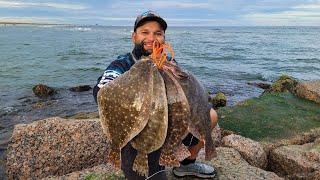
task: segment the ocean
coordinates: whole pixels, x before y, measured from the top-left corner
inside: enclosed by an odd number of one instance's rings
[[[4,150],[12,131],[14,125],[20,123],[28,123],[38,119],[54,116],[66,116],[81,112],[89,112],[96,111],[97,107],[92,96],[92,91],[78,93],[69,91],[70,86],[87,85],[94,86],[98,77],[102,74],[107,65],[118,56],[131,51],[133,46],[131,40],[132,27],[77,26],[49,25],[0,25],[0,140],[0,148]],[[227,96],[229,106],[248,98],[259,96],[263,90],[248,84],[250,82],[270,82],[275,80],[282,74],[290,75],[299,80],[312,80],[320,78],[320,27],[169,27],[166,33],[166,40],[173,46],[176,61],[184,68],[192,72],[204,85],[210,93],[224,92]],[[58,95],[48,99],[39,99],[32,94],[32,86],[42,83],[58,89]],[[37,106],[38,102],[46,104],[44,108]]]

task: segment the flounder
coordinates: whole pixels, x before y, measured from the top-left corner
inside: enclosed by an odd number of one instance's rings
[[[180,152],[185,154],[190,155],[188,150],[182,143],[183,138],[187,135],[188,131],[188,127],[190,118],[190,108],[186,97],[181,86],[180,86],[178,82],[169,71],[161,71],[161,74],[164,80],[166,89],[166,93],[168,102],[168,131],[166,139],[164,144],[162,148],[159,163],[160,165],[169,166],[180,166],[179,160],[175,153],[178,149],[183,152]]]
[[[176,63],[172,62],[165,62],[163,68],[173,73],[175,78],[181,86],[185,95],[187,98],[190,108],[191,114],[190,119],[190,123],[188,129],[193,135],[200,139],[205,139],[205,159],[210,160],[216,156],[216,152],[214,143],[211,135],[212,129],[211,124],[210,111],[211,107],[208,102],[208,94],[204,88],[194,75],[181,69]]]
[[[167,134],[168,122],[168,106],[166,93],[164,81],[161,75],[158,70],[154,66],[153,75],[153,87],[152,103],[150,107],[151,110],[149,119],[147,124],[143,130],[131,141],[131,145],[137,150],[137,155],[134,162],[133,166],[133,170],[139,174],[144,176],[148,176],[148,159],[147,154],[152,152],[161,148],[164,143]]]
[[[153,93],[153,83],[154,65],[151,61],[145,60],[141,60],[132,66],[130,70],[126,72],[99,90],[97,98],[100,118],[101,123],[103,130],[107,137],[110,143],[110,150],[108,154],[107,161],[112,164],[117,168],[121,167],[120,158],[120,150],[132,139],[143,130],[149,120]]]

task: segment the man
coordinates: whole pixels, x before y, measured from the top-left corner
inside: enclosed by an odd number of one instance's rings
[[[165,32],[167,28],[167,22],[153,11],[148,11],[137,17],[134,26],[134,31],[132,34],[132,40],[134,44],[134,47],[131,53],[127,53],[126,55],[120,56],[108,66],[102,76],[98,79],[97,84],[93,90],[94,99],[97,100],[97,94],[100,88],[101,88],[125,72],[129,70],[131,66],[143,56],[148,56],[152,53],[153,43],[156,40],[161,43],[165,43]],[[216,172],[214,168],[205,164],[195,162],[199,151],[204,145],[204,140],[200,141],[189,133],[182,143],[188,147],[191,154],[191,156],[181,162],[181,166],[173,169],[173,173],[177,176],[181,177],[189,175],[205,178],[211,178],[215,176]],[[137,151],[128,143],[121,151],[121,166],[127,179],[145,179],[145,177],[140,176],[132,170],[133,161],[137,153]],[[159,165],[160,150],[156,150],[148,155],[149,175],[154,179],[166,179],[165,173],[160,171],[165,169]],[[212,122],[211,126],[215,127],[217,123],[217,115],[213,108],[210,112]]]

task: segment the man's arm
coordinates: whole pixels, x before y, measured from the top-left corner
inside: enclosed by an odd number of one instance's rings
[[[94,87],[93,90],[93,94],[95,101],[96,103],[97,101],[97,94],[100,89],[104,86],[108,84],[108,83],[112,81],[122,74],[122,73],[116,70],[109,70],[108,68],[104,71],[103,75],[98,78],[97,83]]]
[[[126,71],[124,64],[120,61],[119,60],[115,60],[109,65],[102,75],[98,78],[97,83],[94,87],[93,90],[93,94],[95,102],[97,102],[97,95],[99,90],[104,86],[118,77]]]

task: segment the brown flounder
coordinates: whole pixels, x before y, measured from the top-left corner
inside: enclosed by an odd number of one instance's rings
[[[145,60],[141,60],[132,66],[130,70],[126,72],[99,90],[97,98],[100,118],[101,123],[103,130],[107,137],[110,143],[110,150],[108,154],[107,161],[112,164],[117,168],[121,167],[120,158],[120,150],[131,140],[138,134],[141,132],[146,125],[149,119],[150,110],[153,87],[153,79],[154,65],[151,61]]]
[[[159,149],[164,144],[167,133],[168,123],[168,106],[165,87],[164,81],[161,75],[158,70],[154,66],[155,70],[153,72],[153,89],[152,104],[150,107],[151,111],[148,123],[142,131],[131,141],[131,145],[137,150],[137,155],[134,162],[133,166],[133,170],[139,174],[144,176],[148,176],[148,159],[147,154]]]
[[[212,129],[211,124],[210,111],[211,107],[208,102],[208,94],[204,88],[194,75],[181,69],[176,63],[172,62],[165,62],[165,63],[163,68],[173,73],[175,78],[181,86],[188,100],[190,108],[191,114],[189,127],[189,131],[195,136],[200,139],[205,139],[205,159],[210,160],[216,156],[216,152],[214,143],[211,135]]]
[[[161,74],[164,80],[166,89],[166,93],[168,102],[168,125],[167,136],[164,144],[162,148],[159,163],[160,165],[169,166],[180,166],[179,160],[175,153],[178,150],[182,151],[181,153],[190,155],[188,150],[182,143],[183,138],[187,135],[190,116],[190,110],[188,102],[183,90],[177,81],[169,71],[161,71]]]

